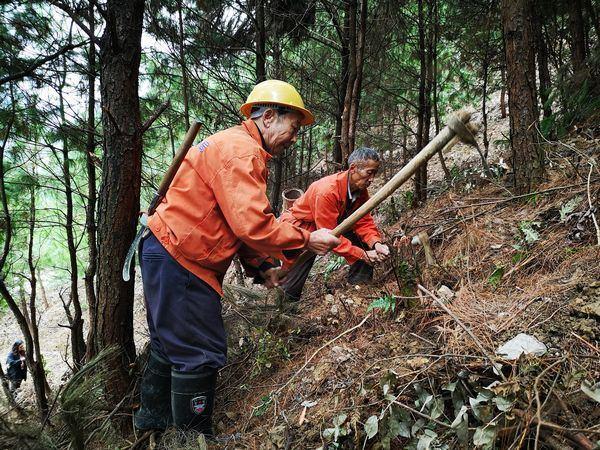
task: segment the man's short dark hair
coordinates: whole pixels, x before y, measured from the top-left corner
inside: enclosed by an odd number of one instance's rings
[[[348,164],[365,162],[369,160],[380,162],[381,158],[379,154],[375,149],[367,147],[362,147],[353,151],[348,158]]]

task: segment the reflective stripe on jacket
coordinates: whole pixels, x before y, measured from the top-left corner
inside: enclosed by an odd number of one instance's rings
[[[262,141],[259,130],[252,120],[246,120],[241,125],[216,133],[190,149],[171,184],[164,200],[149,219],[149,227],[168,252],[184,267],[206,282],[221,295],[223,278],[235,254],[239,252],[244,261],[257,268],[264,260],[265,254],[284,261],[283,251],[304,249],[311,234],[288,223],[280,223],[275,219],[266,194],[267,162],[272,156],[262,148]]]
[[[321,228],[334,229],[346,211],[348,196],[348,171],[344,171],[323,178],[312,183],[304,194],[294,202],[292,208],[280,216],[280,221],[295,225],[311,231]],[[371,215],[367,214],[356,223],[352,230],[371,248],[382,239]],[[343,257],[351,264],[366,257],[364,250],[354,245],[346,238],[342,236],[340,245],[334,248],[333,252]],[[366,202],[369,197],[366,189],[361,192],[348,213],[352,212]]]

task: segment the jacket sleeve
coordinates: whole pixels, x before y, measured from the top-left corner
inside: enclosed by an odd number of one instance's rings
[[[313,200],[311,206],[315,222],[317,229],[322,228],[334,229],[337,225],[338,217],[338,211],[334,194],[329,192],[318,193],[312,196]],[[357,261],[366,258],[365,251],[354,245],[346,238],[342,236],[340,238],[341,243],[331,251],[345,258],[350,265]]]
[[[286,250],[299,250],[305,248],[310,238],[310,233],[288,223],[277,221],[273,213],[266,194],[266,181],[263,175],[264,167],[256,155],[248,155],[233,158],[223,167],[216,174],[211,183],[215,197],[228,224],[238,238],[245,244],[259,254],[265,254],[281,260],[285,259],[282,252]]]
[[[381,236],[371,214],[369,213],[362,217],[355,225],[353,229],[357,236],[360,237],[371,249],[377,242],[381,242]]]
[[[256,252],[256,251],[244,244],[243,244],[237,252],[240,262],[244,269],[246,276],[253,278],[254,283],[261,284],[265,281],[260,272],[265,272],[269,269],[279,267],[280,263],[270,256]]]

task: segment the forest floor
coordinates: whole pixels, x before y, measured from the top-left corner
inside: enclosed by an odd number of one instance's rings
[[[588,433],[582,438],[574,429],[585,429],[600,422],[600,410],[591,398],[600,394],[595,385],[600,379],[600,253],[587,194],[598,204],[598,165],[588,188],[588,157],[598,153],[598,129],[581,132],[562,141],[545,143],[550,163],[547,180],[533,194],[519,198],[510,194],[501,175],[506,168],[508,120],[500,118],[498,95],[490,102],[488,163],[499,176],[493,182],[481,176],[481,159],[475,150],[459,143],[444,157],[454,179],[446,181],[437,157],[429,163],[430,200],[420,209],[406,208],[408,186],[379,208],[376,218],[391,242],[402,233],[413,235],[426,230],[434,258],[428,264],[422,246],[395,247],[390,262],[377,266],[373,283],[355,287],[344,282],[348,266],[331,257],[319,259],[297,308],[283,312],[275,306],[275,294],[259,287],[229,288],[224,301],[224,315],[229,335],[229,364],[220,374],[215,422],[219,433],[235,434],[235,440],[214,448],[394,448],[489,447],[491,442],[502,448],[535,439],[537,422],[552,422],[555,427],[539,426],[539,439],[547,448],[595,436]],[[57,388],[68,369],[68,329],[57,326],[66,321],[58,290],[47,281],[48,308],[41,308],[40,340],[51,387]],[[509,360],[496,354],[499,346],[523,332],[545,344],[545,354]],[[135,318],[136,344],[139,351],[148,339],[140,278],[136,280]],[[9,312],[0,317],[0,345],[7,350],[20,332]],[[179,435],[165,435],[163,448],[184,448]],[[18,397],[25,403],[33,397],[32,383],[26,383]],[[185,448],[198,448],[195,440]]]

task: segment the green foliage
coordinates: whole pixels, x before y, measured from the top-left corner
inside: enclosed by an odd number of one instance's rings
[[[88,439],[91,439],[90,428],[86,426],[92,421],[99,420],[98,427],[94,432],[95,438],[105,443],[115,439],[113,435],[115,430],[111,428],[111,423],[97,417],[98,412],[108,409],[105,396],[105,387],[114,375],[109,368],[115,366],[115,359],[120,358],[117,347],[111,347],[103,350],[82,368],[66,383],[59,397],[60,401],[59,415],[61,419],[67,426],[72,444],[76,448],[82,448]]]
[[[395,259],[394,273],[398,284],[399,294],[401,296],[409,297],[414,295],[414,290],[418,276],[418,267],[413,267],[405,260],[398,255]]]
[[[324,281],[327,282],[331,274],[346,264],[346,260],[342,256],[331,254],[328,259],[328,262],[324,269]]]
[[[387,294],[383,296],[376,299],[370,303],[367,309],[367,313],[373,310],[381,310],[387,314],[393,314],[396,310],[397,303],[398,299],[392,295]]]
[[[492,273],[488,278],[488,283],[494,287],[497,287],[500,283],[503,276],[505,272],[505,268],[502,266],[497,265]]]
[[[256,375],[260,373],[265,369],[271,368],[274,362],[280,360],[288,360],[290,356],[289,350],[285,341],[262,328],[258,330],[258,337],[256,345],[256,349],[255,364],[253,370],[253,375]]]
[[[516,265],[517,264],[523,260],[524,260],[527,254],[526,252],[522,251],[516,251],[513,255],[511,259],[512,263]]]
[[[397,447],[398,443],[405,449],[440,449],[455,448],[451,444],[457,445],[461,448],[475,447],[493,450],[497,432],[502,415],[510,413],[515,401],[513,397],[504,393],[502,389],[496,389],[496,383],[484,388],[475,388],[474,397],[472,387],[467,389],[464,380],[453,381],[443,386],[439,392],[426,389],[419,383],[414,384],[414,400],[410,407],[423,413],[426,417],[411,414],[399,403],[397,391],[404,394],[403,386],[399,386],[395,373],[389,372],[381,378],[379,395],[385,401],[380,414],[370,416],[365,423],[364,430],[367,439],[374,439],[375,444],[373,448],[384,450]],[[436,421],[446,423],[447,427],[440,428]]]
[[[523,221],[519,223],[519,229],[522,235],[522,238],[525,244],[530,245],[540,240],[540,235],[538,231],[539,227],[541,226],[541,222],[535,221]]]
[[[269,409],[271,406],[273,402],[273,398],[270,394],[265,396],[261,397],[259,406],[253,407],[253,410],[252,415],[255,417],[260,417],[264,415]]]
[[[345,437],[349,435],[351,430],[350,425],[346,423],[347,419],[347,414],[341,414],[333,418],[333,427],[327,428],[323,431],[322,435],[324,439],[330,441],[330,444],[328,448],[333,448],[335,449],[340,448],[340,441]]]
[[[570,214],[576,209],[578,205],[582,202],[583,198],[582,196],[576,196],[565,203],[561,208],[559,212],[560,214],[560,221],[565,222]]]

